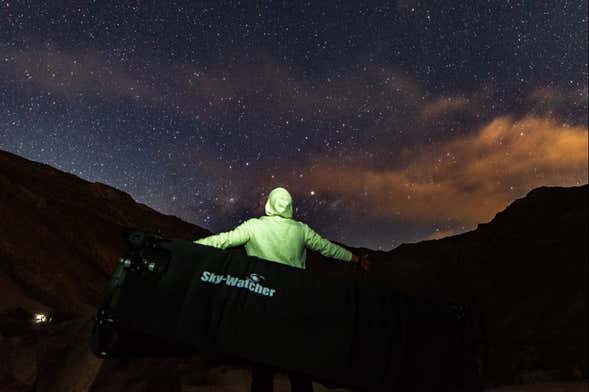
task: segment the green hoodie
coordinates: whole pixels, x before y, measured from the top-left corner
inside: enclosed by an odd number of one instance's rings
[[[292,198],[288,191],[280,186],[271,191],[265,205],[265,211],[266,215],[259,218],[251,218],[239,225],[235,229],[194,241],[194,243],[211,246],[224,249],[245,244],[246,254],[304,269],[306,265],[306,248],[319,252],[324,256],[350,262],[353,254],[344,248],[323,238],[304,223],[293,219]]]

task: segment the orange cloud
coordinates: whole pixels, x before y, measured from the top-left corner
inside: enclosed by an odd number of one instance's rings
[[[422,118],[430,120],[434,119],[444,114],[451,112],[458,111],[466,110],[471,102],[471,99],[464,97],[440,97],[429,102],[424,105],[421,111]]]
[[[458,233],[458,231],[453,229],[443,230],[441,230],[437,229],[433,232],[427,237],[423,240],[434,240],[452,236]]]
[[[512,201],[538,186],[551,185],[570,186],[588,182],[588,128],[569,126],[557,123],[552,119],[529,116],[516,121],[508,117],[497,118],[469,136],[418,148],[411,152],[406,150],[404,155],[407,162],[395,169],[377,170],[370,168],[373,164],[360,157],[352,164],[330,159],[321,161],[303,171],[305,180],[296,185],[301,193],[305,187],[342,197],[348,205],[358,206],[352,212],[362,215],[430,224],[449,221],[470,225],[489,220]]]

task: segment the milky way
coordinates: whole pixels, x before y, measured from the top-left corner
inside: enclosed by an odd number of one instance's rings
[[[136,2],[31,2],[7,1],[0,3],[0,148],[48,164],[91,181],[99,181],[123,190],[140,202],[216,232],[230,229],[249,217],[261,215],[266,195],[275,186],[284,186],[293,194],[296,218],[304,221],[328,238],[355,246],[386,250],[402,244],[471,230],[535,187],[546,185],[570,186],[587,183],[587,2],[538,2],[509,1],[431,2],[406,0],[397,2]]]

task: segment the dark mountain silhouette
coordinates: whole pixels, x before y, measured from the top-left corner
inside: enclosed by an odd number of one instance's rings
[[[487,351],[483,353],[485,378],[488,384],[495,384],[580,379],[587,379],[587,320],[589,252],[587,239],[589,222],[588,195],[589,185],[573,187],[542,187],[532,190],[523,198],[516,200],[490,222],[478,225],[476,230],[440,239],[402,245],[388,252],[372,252],[373,270],[360,278],[384,281],[402,292],[435,301],[451,301],[470,305],[479,315]],[[310,268],[335,275],[359,278],[345,266],[321,261],[317,255],[312,255],[309,261]]]
[[[105,287],[118,259],[126,249],[121,234],[123,227],[136,227],[173,237],[191,239],[208,235],[208,231],[135,202],[129,195],[104,184],[89,182],[47,166],[0,150],[0,364],[0,385],[4,391],[44,390],[82,390],[91,386],[92,391],[123,390],[179,390],[181,383],[198,383],[206,377],[205,365],[199,358],[155,360],[100,360],[87,351],[87,338],[95,311],[102,301]],[[348,265],[326,260],[314,252],[309,255],[309,268],[322,273],[360,279],[384,280],[402,292],[439,301],[449,300],[469,304],[481,317],[486,347],[484,366],[487,383],[492,384],[563,379],[572,380],[587,377],[587,308],[588,230],[587,185],[569,188],[545,187],[532,190],[527,196],[514,202],[491,221],[470,232],[442,239],[402,245],[390,252],[373,252],[373,271],[359,274]],[[51,323],[39,325],[31,323],[32,314],[41,311],[52,315]],[[368,249],[354,249],[359,254],[369,253]]]
[[[489,223],[481,224],[473,231],[441,239],[402,245],[391,251],[374,254],[376,261],[372,276],[383,279],[405,292],[433,299],[446,298],[456,302],[469,304],[480,313],[487,345],[485,375],[489,383],[503,383],[587,378],[587,318],[589,254],[588,249],[588,185],[568,188],[556,187],[543,187],[532,190],[523,198],[516,200]]]

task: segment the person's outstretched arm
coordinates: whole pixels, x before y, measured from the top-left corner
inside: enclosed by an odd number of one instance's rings
[[[199,239],[192,242],[199,244],[211,246],[218,248],[224,249],[245,244],[249,240],[250,236],[249,227],[248,221],[246,221],[230,231],[224,232],[209,236],[205,238]]]
[[[349,262],[355,259],[357,260],[357,256],[353,255],[350,251],[322,237],[307,225],[303,223],[305,246],[322,254],[323,256],[337,259]]]

